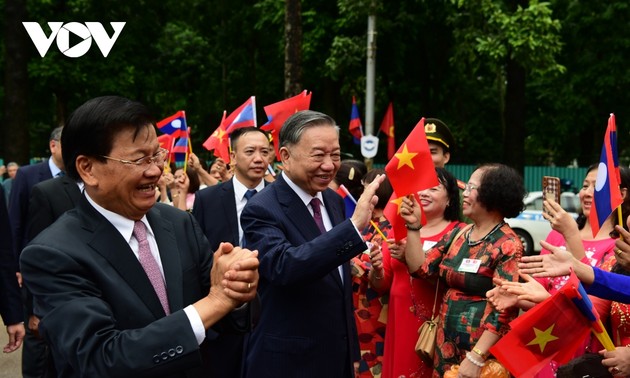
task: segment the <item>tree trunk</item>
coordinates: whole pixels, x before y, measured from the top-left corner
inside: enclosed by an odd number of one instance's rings
[[[29,130],[27,121],[28,107],[27,97],[28,77],[27,65],[28,55],[28,41],[27,34],[21,22],[27,19],[26,2],[21,0],[5,0],[4,36],[5,46],[4,113],[4,119],[0,124],[0,135],[10,136],[3,139],[2,146],[0,146],[0,156],[4,156],[6,162],[15,161],[21,164],[28,164],[30,152]]]
[[[302,91],[302,30],[301,7],[301,0],[285,0],[285,77],[284,94],[286,98],[296,95]]]
[[[504,138],[503,149],[504,163],[514,168],[523,174],[525,162],[524,154],[525,130],[525,115],[526,101],[525,97],[526,75],[525,68],[517,62],[512,59],[508,59],[506,70],[506,77],[507,81],[506,90],[504,120]]]

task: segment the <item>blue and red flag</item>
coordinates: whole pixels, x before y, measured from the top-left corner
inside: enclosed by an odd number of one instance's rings
[[[157,125],[158,129],[165,134],[168,134],[174,137],[179,137],[186,128],[186,120],[185,111],[182,110],[177,112],[173,115],[158,122]]]
[[[360,141],[363,136],[362,125],[360,118],[359,111],[357,106],[355,97],[353,95],[352,100],[352,104],[350,120],[349,127],[349,133],[353,136],[353,140],[355,144],[360,144]]]
[[[251,96],[251,97],[235,110],[225,119],[224,124],[224,128],[227,133],[230,134],[235,130],[239,128],[248,127],[252,126],[257,128],[256,113],[255,100],[255,96]]]
[[[615,118],[614,114],[611,114],[608,123],[607,129],[605,135],[598,169],[592,206],[589,216],[589,220],[592,230],[593,236],[595,237],[603,224],[610,215],[623,201],[620,189],[620,177],[617,144],[617,132]]]
[[[185,172],[187,169],[188,156],[190,151],[190,130],[188,127],[185,132],[183,132],[174,144],[172,149],[172,153],[174,157],[175,165],[177,167],[183,167]]]
[[[350,218],[353,214],[356,208],[357,203],[355,199],[352,195],[342,183],[336,191],[339,195],[343,198],[345,206],[345,212],[346,218]]]
[[[579,296],[570,298],[583,315],[588,319],[591,324],[591,331],[605,348],[610,351],[615,349],[614,345],[604,326],[603,325],[599,315],[592,302],[580,282],[578,282],[578,288]],[[572,272],[572,276],[576,275]]]

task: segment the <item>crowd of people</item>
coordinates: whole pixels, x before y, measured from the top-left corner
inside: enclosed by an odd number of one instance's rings
[[[504,220],[521,213],[526,192],[521,175],[502,163],[481,164],[464,183],[445,170],[456,142],[446,124],[435,117],[425,120],[425,132],[435,172],[438,185],[401,198],[399,210],[407,236],[395,235],[384,211],[394,191],[385,171],[356,160],[343,160],[337,124],[329,115],[307,109],[288,117],[280,131],[278,157],[268,134],[257,127],[238,128],[230,136],[230,162],[217,159],[208,168],[191,152],[185,167],[170,164],[169,152],[158,144],[155,120],[145,105],[119,96],[94,97],[76,109],[63,127],[54,128],[49,141],[51,158],[38,164],[8,167],[10,177],[0,187],[0,310],[10,338],[3,351],[13,352],[23,346],[22,372],[24,377],[116,377],[139,376],[199,377],[367,377],[400,378],[441,377],[452,371],[459,377],[477,378],[491,356],[491,349],[510,329],[510,322],[563,288],[571,268],[585,284],[618,349],[603,353],[601,366],[615,376],[630,376],[630,311],[625,274],[630,276],[630,233],[612,218],[593,236],[589,221],[598,166],[589,168],[580,191],[581,212],[577,222],[553,200],[545,200],[544,218],[553,226],[540,256],[524,257],[521,240]],[[421,358],[414,349],[421,324],[435,317],[438,324],[434,359]],[[630,169],[621,168],[622,216],[630,222]],[[574,358],[604,349],[596,339],[588,337]],[[537,377],[559,377],[560,364],[553,360]],[[344,189],[356,202],[352,210],[347,209],[337,190]],[[8,181],[11,194],[3,193]]]

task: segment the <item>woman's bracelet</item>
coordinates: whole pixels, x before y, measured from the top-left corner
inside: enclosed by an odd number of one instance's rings
[[[479,349],[473,346],[472,351],[473,352],[478,355],[485,361],[487,359],[488,355],[488,353],[485,353],[483,352]]]
[[[473,358],[471,352],[467,352],[466,354],[466,358],[477,367],[481,368],[483,367],[485,363],[484,362],[480,362]]]
[[[422,225],[416,226],[414,226],[408,223],[405,223],[405,226],[408,230],[413,231],[420,231],[422,227]]]

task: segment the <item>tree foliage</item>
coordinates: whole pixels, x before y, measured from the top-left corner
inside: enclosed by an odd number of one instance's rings
[[[398,144],[422,116],[442,118],[451,128],[458,143],[453,154],[453,163],[470,164],[493,160],[505,153],[520,156],[526,164],[586,164],[596,161],[609,112],[617,113],[622,158],[630,155],[624,142],[628,99],[629,67],[624,63],[630,49],[630,36],[624,22],[630,15],[630,5],[620,0],[606,2],[497,0],[301,0],[302,38],[302,87],[313,91],[312,108],[331,114],[340,126],[344,151],[360,156],[347,131],[352,95],[356,96],[364,115],[366,34],[367,15],[373,11],[377,20],[376,106],[374,119],[378,125],[388,103],[393,101]],[[266,121],[262,107],[284,98],[285,0],[165,0],[159,3],[144,1],[47,0],[27,3],[27,20],[39,22],[48,34],[47,21],[77,22],[96,21],[103,23],[111,35],[110,21],[126,21],[126,25],[108,57],[104,59],[95,45],[83,58],[67,58],[58,51],[54,42],[45,58],[40,57],[23,29],[4,35],[1,57],[5,78],[13,72],[6,50],[19,34],[24,40],[28,61],[26,101],[29,117],[15,116],[11,129],[0,125],[0,158],[18,159],[18,153],[6,149],[7,141],[28,151],[28,156],[47,156],[47,135],[53,127],[65,120],[71,110],[89,98],[106,94],[120,94],[148,103],[158,117],[164,117],[184,108],[193,131],[193,149],[206,158],[211,155],[201,150],[201,142],[218,126],[223,110],[231,111],[252,95],[256,95],[259,123]],[[9,99],[14,101],[6,80],[0,91],[4,104],[2,119],[13,121]],[[513,90],[523,97],[510,96],[510,73],[521,73],[523,85]],[[516,121],[522,122],[521,133],[505,141],[504,134]],[[384,144],[375,162],[385,163]],[[517,99],[518,107],[510,107],[505,99]],[[16,0],[3,0],[3,6],[11,5]],[[28,130],[29,134],[15,133],[15,129]]]

